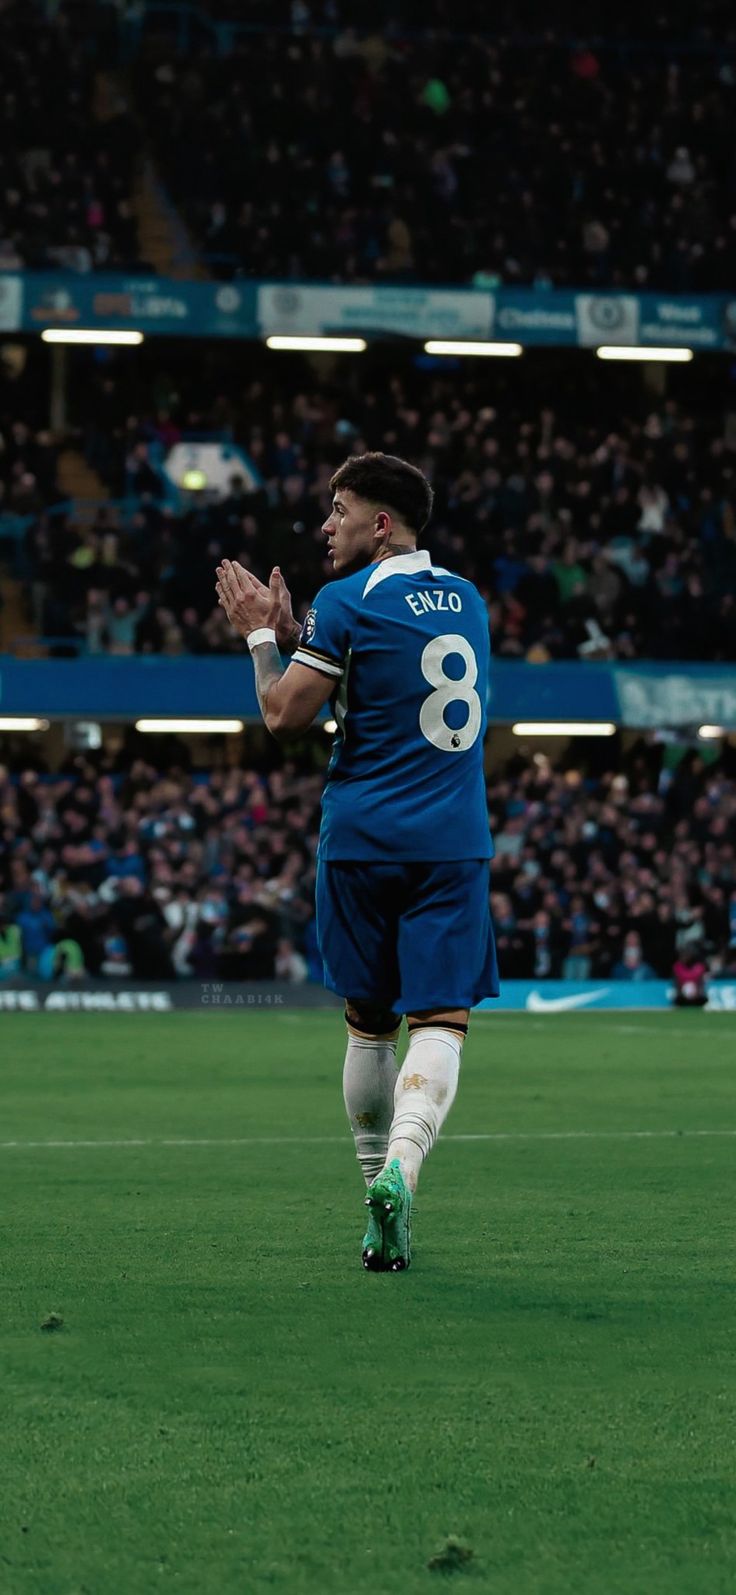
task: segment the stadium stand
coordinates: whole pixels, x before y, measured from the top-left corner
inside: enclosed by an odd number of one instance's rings
[[[217,653],[241,649],[214,601],[212,570],[221,554],[239,558],[263,578],[278,561],[286,570],[300,614],[331,572],[319,529],[328,509],[330,471],[350,452],[377,447],[417,459],[432,478],[437,496],[430,542],[437,560],[473,579],[487,598],[496,655],[537,661],[572,658],[731,660],[736,656],[736,445],[727,392],[706,384],[672,400],[590,379],[539,379],[549,403],[534,395],[535,379],[498,378],[418,368],[405,358],[366,364],[359,389],[351,374],[319,380],[306,364],[274,365],[274,356],[251,355],[245,380],[216,368],[185,379],[149,372],[144,393],[130,393],[109,363],[88,373],[84,432],[87,452],[126,513],[104,504],[76,523],[74,513],[37,514],[52,494],[50,435],[7,424],[10,444],[1,460],[11,507],[29,514],[17,569],[25,583],[28,625],[72,652]],[[227,498],[210,504],[193,494],[183,506],[167,497],[159,462],[171,444],[204,428],[236,439],[261,477],[255,491],[236,479]]]
[[[138,266],[139,247],[132,195],[139,135],[125,105],[114,92],[89,45],[98,35],[107,8],[88,8],[82,17],[72,8],[48,9],[11,2],[0,12],[0,91],[2,134],[0,161],[0,269],[60,267],[80,272]]]
[[[70,756],[54,774],[24,765],[0,769],[0,800],[4,845],[0,862],[0,977],[20,972],[71,979],[87,973],[104,977],[320,980],[313,921],[314,864],[322,777],[287,756],[277,769],[195,770],[181,743],[157,764],[148,752]],[[676,958],[704,948],[711,974],[736,974],[736,768],[729,753],[720,764],[649,739],[639,741],[598,775],[585,770],[571,753],[565,767],[554,767],[543,754],[515,756],[489,784],[489,809],[497,845],[492,898],[504,978],[638,979],[669,976]]]
[[[5,7],[0,15],[3,151],[0,165],[0,269],[140,270],[142,252],[164,274],[326,279],[335,282],[518,284],[683,291],[729,290],[735,275],[733,20],[721,0],[707,0],[686,30],[672,4],[642,16],[632,4],[569,9],[566,34],[540,38],[521,5],[496,7],[491,36],[480,0],[405,0],[361,15],[340,0],[255,1],[245,29],[235,0],[195,7]],[[380,447],[421,463],[437,492],[430,542],[436,558],[476,581],[487,602],[496,656],[515,660],[658,660],[732,662],[736,656],[736,451],[731,371],[698,352],[697,369],[662,382],[600,373],[591,357],[528,352],[511,372],[437,363],[395,343],[371,348],[358,367],[269,356],[261,347],[168,343],[126,359],[104,352],[67,366],[68,426],[48,427],[49,369],[33,346],[3,345],[0,372],[0,547],[15,581],[0,584],[1,646],[61,655],[243,653],[214,600],[213,567],[224,553],[264,576],[280,561],[300,616],[331,573],[321,538],[332,470],[349,453]],[[195,769],[183,743],[152,754],[137,741],[122,754],[70,755],[60,768],[14,757],[0,772],[0,976],[319,980],[312,916],[320,773],[290,756],[274,767]],[[497,845],[494,904],[504,978],[637,979],[697,967],[702,951],[711,974],[736,975],[736,770],[728,737],[713,761],[691,744],[648,736],[590,767],[574,746],[561,766],[529,748],[494,773],[488,799]],[[234,469],[225,497],[172,493],[161,468],[173,443],[202,438],[230,441],[248,457],[251,485]],[[156,160],[201,251],[198,260],[158,180]]]
[[[671,291],[728,289],[734,280],[736,221],[733,212],[733,141],[727,136],[733,109],[732,18],[719,2],[685,23],[679,7],[660,7],[650,19],[632,6],[579,10],[545,36],[523,7],[486,8],[475,4],[371,8],[370,17],[337,4],[311,6],[301,0],[295,6],[256,8],[244,29],[238,7],[209,9],[234,24],[204,45],[200,33],[177,52],[153,26],[132,69],[137,95],[169,184],[214,273],[333,281],[456,282],[651,288]]]
[[[145,268],[174,262],[180,275],[202,272],[184,237],[164,248],[161,233],[178,227],[149,159],[155,157],[210,273],[348,282],[469,282],[705,291],[730,287],[734,279],[736,220],[733,213],[733,36],[728,9],[717,0],[685,24],[674,6],[646,19],[633,7],[570,9],[564,32],[540,36],[537,18],[510,4],[494,10],[491,33],[487,8],[475,3],[371,8],[369,16],[337,4],[254,5],[248,12],[224,2],[207,6],[7,5],[0,18],[3,155],[0,161],[0,269],[61,267],[79,271]]]

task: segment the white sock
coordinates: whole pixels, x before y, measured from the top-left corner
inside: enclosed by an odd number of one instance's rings
[[[394,1109],[394,1091],[396,1083],[396,1049],[398,1038],[398,1029],[395,1035],[372,1038],[349,1034],[343,1074],[343,1094],[359,1162],[368,1186],[385,1166],[389,1135]]]
[[[407,1053],[397,1079],[394,1098],[395,1110],[390,1132],[386,1163],[398,1158],[405,1183],[415,1191],[421,1165],[434,1144],[455,1098],[459,1075],[462,1039],[456,1032],[433,1026],[420,1028],[411,1034]]]

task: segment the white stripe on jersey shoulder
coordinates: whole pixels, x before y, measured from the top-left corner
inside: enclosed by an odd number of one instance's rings
[[[338,678],[342,676],[344,666],[332,663],[305,650],[297,648],[292,656],[292,661],[308,666],[328,675]]]
[[[427,549],[418,549],[404,555],[395,555],[380,562],[372,568],[371,573],[363,590],[362,597],[366,597],[378,583],[395,574],[407,574],[411,575],[423,571],[429,571],[433,568],[431,557]]]

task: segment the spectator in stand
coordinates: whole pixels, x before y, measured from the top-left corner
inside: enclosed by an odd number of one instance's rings
[[[675,963],[673,969],[673,977],[675,985],[674,1007],[704,1007],[708,1002],[707,983],[707,965],[700,944],[695,944],[690,949],[685,951]]]
[[[561,942],[559,916],[544,908],[539,908],[535,913],[529,925],[529,934],[531,957],[531,973],[534,979],[557,978],[561,972]]]
[[[308,979],[308,966],[306,958],[295,947],[293,942],[288,938],[280,938],[277,946],[274,967],[275,979],[300,985]]]
[[[563,977],[568,980],[583,981],[589,978],[591,970],[592,939],[597,929],[594,921],[586,908],[585,898],[579,893],[572,897],[569,910],[569,917],[563,921],[562,929],[567,938],[567,950],[562,969]]]
[[[64,936],[52,946],[47,946],[40,955],[35,972],[41,980],[57,980],[72,982],[84,978],[87,973],[81,948],[75,940]]]
[[[103,976],[119,979],[129,977],[132,973],[132,966],[129,961],[127,943],[115,922],[111,921],[108,931],[103,940],[103,949],[104,955],[99,971]]]
[[[21,969],[23,948],[22,933],[21,928],[17,922],[11,922],[4,914],[0,913],[0,979],[9,978],[19,973]]]
[[[736,963],[736,885],[731,892],[728,901],[728,918],[729,932],[728,949],[731,962]]]
[[[40,891],[35,888],[30,891],[27,905],[18,912],[15,922],[22,938],[23,958],[24,967],[31,973],[35,972],[46,949],[51,947],[55,938],[56,922]]]
[[[655,979],[655,971],[645,961],[640,937],[637,930],[628,931],[624,939],[621,959],[614,965],[611,971],[611,977],[616,980],[639,981]]]

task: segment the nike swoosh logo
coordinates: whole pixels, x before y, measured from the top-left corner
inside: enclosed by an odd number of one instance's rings
[[[589,1005],[607,994],[608,988],[600,988],[592,992],[577,994],[555,998],[547,998],[536,990],[529,993],[526,1002],[526,1010],[532,1012],[549,1012],[570,1010]]]

